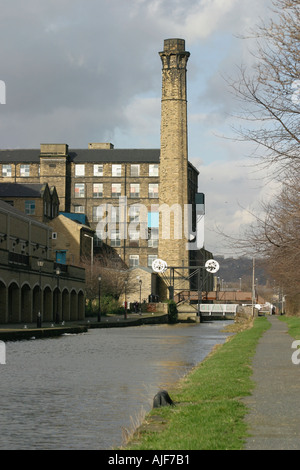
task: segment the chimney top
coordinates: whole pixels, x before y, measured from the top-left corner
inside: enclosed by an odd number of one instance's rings
[[[89,143],[88,146],[89,149],[113,149],[114,147],[115,146],[111,143]]]
[[[68,145],[66,144],[49,144],[41,143],[40,146],[40,153],[46,155],[61,155],[65,156],[68,155]]]
[[[174,38],[172,39],[165,39],[164,42],[164,52],[184,52],[185,50],[185,40],[183,39]]]

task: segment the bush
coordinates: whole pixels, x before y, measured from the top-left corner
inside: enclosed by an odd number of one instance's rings
[[[174,300],[170,300],[169,302],[168,300],[168,323],[169,323],[173,324],[178,322],[178,313],[177,306]]]
[[[111,314],[119,314],[120,312],[121,307],[119,301],[114,298],[115,297],[108,295],[106,295],[101,298],[101,311],[102,311],[104,315]]]
[[[116,300],[113,296],[109,295],[103,295],[100,300],[101,311],[101,315],[113,314],[120,315],[124,314],[124,307],[121,306],[118,300]],[[86,316],[97,316],[98,312],[98,305],[99,307],[98,299],[92,300],[88,299],[86,305]]]
[[[93,309],[94,311],[93,306],[93,304],[91,300],[89,299],[86,300],[85,311],[85,316],[88,317],[93,316],[94,314]]]

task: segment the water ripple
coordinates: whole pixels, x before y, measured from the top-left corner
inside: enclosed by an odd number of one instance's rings
[[[0,419],[1,424],[0,443],[0,450],[51,450],[58,449],[88,450],[109,449],[122,443],[122,428],[131,427],[131,419],[139,414],[142,407],[146,412],[151,408],[153,397],[160,388],[165,388],[179,379],[192,367],[203,360],[215,344],[225,341],[227,335],[221,332],[223,324],[217,322],[209,324],[140,326],[142,327],[92,330],[87,334],[63,336],[59,338],[14,342],[7,343],[6,351],[7,361],[6,365],[0,365],[0,392],[1,396]]]

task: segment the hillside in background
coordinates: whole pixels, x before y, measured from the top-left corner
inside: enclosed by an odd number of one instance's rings
[[[253,260],[249,258],[244,257],[238,258],[225,258],[222,256],[215,256],[214,259],[219,262],[220,267],[219,271],[215,274],[226,284],[230,284],[229,287],[239,287],[240,281],[242,285],[242,290],[250,286],[252,282]],[[269,275],[265,271],[262,261],[255,260],[255,279],[257,284],[263,286],[270,284],[271,279]]]

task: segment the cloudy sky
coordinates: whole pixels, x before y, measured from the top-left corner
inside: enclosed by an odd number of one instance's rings
[[[240,64],[251,65],[252,57],[249,51],[254,44],[240,38],[259,22],[259,18],[269,18],[269,0],[22,0],[0,0],[0,79],[6,84],[6,104],[0,104],[0,148],[39,148],[41,142],[67,143],[70,148],[87,148],[89,142],[112,142],[116,148],[158,148],[160,143],[161,64],[158,52],[163,50],[163,40],[174,37],[186,39],[186,48],[191,54],[188,64],[188,91],[189,159],[200,170],[199,191],[206,193],[206,223],[205,246],[215,254],[226,254],[223,239],[217,235],[215,227],[219,226],[228,233],[237,233],[243,225],[251,222],[248,210],[256,206],[257,202],[268,195],[271,189],[265,185],[259,174],[249,167],[248,155],[254,150],[247,144],[240,144],[229,138],[233,136],[231,129],[238,108],[224,77],[235,75]]]

